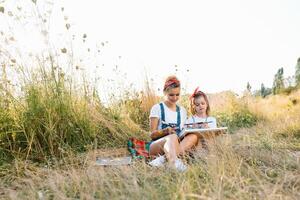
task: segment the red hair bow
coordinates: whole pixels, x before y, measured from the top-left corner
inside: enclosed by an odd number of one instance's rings
[[[190,99],[194,98],[197,93],[202,91],[199,90],[199,85],[194,91],[192,95],[191,94]]]

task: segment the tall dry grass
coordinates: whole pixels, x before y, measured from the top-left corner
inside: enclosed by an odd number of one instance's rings
[[[238,129],[245,127],[251,127],[256,124],[258,120],[264,119],[254,111],[250,109],[249,105],[252,100],[252,96],[247,96],[239,97],[231,91],[227,91],[216,94],[209,95],[209,99],[212,110],[211,115],[217,117],[218,126],[224,126],[228,127],[230,132],[234,132]]]
[[[209,147],[208,155],[201,152],[196,152],[193,158],[188,157],[184,159],[188,166],[187,172],[179,173],[167,168],[152,168],[143,161],[135,161],[131,166],[109,167],[95,166],[95,157],[101,155],[93,153],[83,154],[71,154],[62,161],[51,166],[37,166],[31,163],[26,163],[17,159],[9,170],[9,175],[4,176],[0,183],[3,198],[14,199],[22,198],[29,199],[137,199],[240,199],[300,199],[300,138],[293,132],[299,132],[299,116],[297,112],[299,105],[297,104],[290,108],[291,112],[285,115],[288,119],[295,119],[286,123],[281,123],[284,117],[280,118],[265,119],[257,122],[255,126],[248,128],[242,128],[231,134],[220,136]],[[251,102],[251,106],[264,104],[265,99],[259,99]],[[267,116],[272,112],[279,112],[279,110],[268,111]],[[279,108],[283,106],[278,101]],[[286,96],[286,98],[293,98],[293,96]],[[279,96],[274,96],[274,101]],[[267,101],[272,101],[271,97]]]
[[[149,131],[149,116],[151,108],[154,104],[158,103],[161,99],[152,88],[148,80],[147,75],[145,78],[145,85],[143,91],[137,92],[128,91],[127,95],[120,101],[120,107],[119,112],[122,113],[125,118],[130,119],[132,120],[134,124],[138,125],[141,129]],[[116,106],[111,106],[114,107]]]
[[[300,186],[299,161],[295,160],[293,156],[282,150],[271,151],[267,149],[259,149],[253,145],[248,146],[243,140],[230,136],[231,137],[220,138],[215,145],[211,147],[208,156],[189,161],[189,170],[185,173],[180,173],[167,169],[153,169],[143,162],[137,162],[130,166],[112,167],[105,168],[94,165],[92,161],[83,167],[75,166],[66,167],[66,169],[49,169],[43,168],[25,169],[24,177],[12,183],[9,187],[1,185],[3,192],[3,196],[12,199],[71,199],[171,199],[255,199],[295,199],[299,198]]]
[[[62,156],[65,149],[71,149],[79,152],[92,147],[96,148],[101,147],[124,146],[127,138],[137,133],[122,121],[121,116],[111,112],[108,108],[104,107],[98,99],[91,96],[87,98],[67,89],[65,85],[56,86],[50,77],[50,81],[43,83],[33,81],[31,85],[27,85],[24,94],[24,98],[20,98],[17,104],[12,101],[8,109],[3,109],[0,120],[3,125],[1,129],[1,150],[3,157],[9,156],[42,160],[47,160],[49,156]]]
[[[64,8],[61,8],[62,23],[59,23],[55,26],[62,26],[66,32],[60,43],[54,43],[49,30],[53,5],[52,1],[16,1],[15,5],[8,1],[2,1],[1,7],[0,20],[7,22],[0,34],[0,60],[1,64],[0,93],[0,166],[16,159],[21,159],[47,162],[52,159],[62,159],[68,151],[81,152],[95,148],[121,147],[126,145],[126,140],[133,135],[139,135],[146,137],[144,132],[130,119],[117,109],[105,106],[100,97],[101,92],[97,80],[101,78],[96,72],[92,78],[87,75],[85,61],[77,50],[73,48],[74,44],[79,45],[73,39],[79,37],[72,34],[69,20]],[[22,46],[24,38],[20,37],[20,32],[36,34],[40,37],[34,38],[41,47],[40,52],[30,52]],[[87,35],[83,34],[78,40],[83,40],[80,48],[86,48]],[[89,52],[94,58],[100,52],[99,48]]]

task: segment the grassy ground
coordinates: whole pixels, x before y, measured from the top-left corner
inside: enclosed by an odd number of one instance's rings
[[[136,161],[131,166],[113,167],[101,167],[95,165],[95,156],[104,154],[104,150],[93,151],[93,150],[82,153],[67,152],[62,159],[54,160],[42,164],[16,159],[6,168],[2,166],[2,177],[0,183],[1,197],[5,199],[129,199],[235,199],[300,199],[300,130],[299,103],[293,104],[286,112],[286,107],[294,100],[299,101],[299,92],[288,96],[277,96],[264,99],[252,99],[249,108],[263,119],[259,121],[253,127],[241,128],[230,134],[218,137],[214,144],[210,146],[209,151],[207,155],[200,152],[196,153],[195,158],[185,158],[189,168],[186,173],[178,173],[167,168],[157,169],[152,168],[142,161]]]

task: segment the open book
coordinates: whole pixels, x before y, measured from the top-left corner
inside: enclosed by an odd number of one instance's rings
[[[186,135],[190,133],[194,133],[202,135],[207,134],[213,134],[218,135],[222,133],[226,133],[226,132],[228,128],[226,127],[220,127],[218,128],[186,128],[182,129],[182,130],[178,135],[179,138],[183,138]]]

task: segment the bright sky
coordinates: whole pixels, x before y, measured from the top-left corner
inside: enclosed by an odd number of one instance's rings
[[[59,4],[54,5],[54,16],[64,7],[64,12],[67,16],[73,33],[81,34],[86,33],[90,44],[96,47],[96,43],[107,42],[101,50],[101,71],[101,76],[113,76],[113,68],[118,64],[118,69],[127,74],[127,78],[135,84],[138,88],[143,86],[145,70],[149,77],[153,79],[155,88],[162,87],[164,78],[179,69],[176,73],[187,89],[190,93],[196,86],[200,86],[203,91],[210,93],[226,90],[232,90],[238,93],[245,90],[248,80],[253,89],[259,89],[261,82],[271,88],[274,75],[280,67],[284,67],[285,77],[294,74],[296,62],[300,54],[300,0],[253,0],[249,1],[241,0],[193,0],[178,1],[174,0],[154,0],[150,1],[138,0],[99,0],[95,1],[89,0],[64,0]],[[61,19],[57,14],[52,24]],[[50,29],[54,30],[56,26],[51,25]]]

